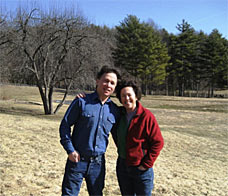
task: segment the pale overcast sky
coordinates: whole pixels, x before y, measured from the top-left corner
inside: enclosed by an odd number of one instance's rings
[[[78,8],[87,19],[91,22],[98,25],[106,25],[110,27],[113,27],[120,24],[127,15],[135,15],[142,21],[148,21],[148,19],[152,19],[160,28],[165,28],[170,33],[177,34],[176,25],[182,23],[182,19],[184,19],[197,31],[201,30],[207,34],[211,33],[214,28],[218,29],[221,34],[228,39],[228,0],[0,0],[1,12],[6,11],[14,11],[16,6],[20,3],[22,5],[34,3],[43,8],[53,7],[53,5],[60,10],[74,6]]]

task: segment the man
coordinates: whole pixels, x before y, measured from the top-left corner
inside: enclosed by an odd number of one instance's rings
[[[119,116],[119,109],[109,98],[114,91],[119,77],[117,70],[106,66],[104,66],[97,75],[96,84],[96,91],[90,94],[88,94],[83,98],[79,98],[74,100],[69,107],[60,125],[60,141],[68,155],[62,186],[62,196],[69,195],[78,195],[83,178],[85,178],[89,195],[102,195],[102,191],[104,187],[105,171],[105,159],[104,154],[108,144],[108,136]],[[74,126],[72,134],[71,133],[71,127]]]

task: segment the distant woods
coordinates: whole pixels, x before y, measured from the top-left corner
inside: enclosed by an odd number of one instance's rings
[[[34,85],[38,87],[43,103],[45,114],[55,114],[64,102],[67,95],[71,89],[93,90],[95,87],[95,75],[102,65],[116,66],[122,71],[122,75],[127,75],[138,81],[142,84],[142,89],[144,94],[162,93],[167,95],[192,96],[201,96],[202,92],[209,97],[213,97],[215,89],[220,89],[227,88],[228,74],[228,40],[222,37],[218,30],[215,29],[208,35],[203,32],[196,32],[193,27],[184,20],[176,26],[179,31],[178,35],[170,34],[164,29],[160,29],[152,22],[141,22],[136,16],[128,15],[119,25],[114,28],[110,28],[106,26],[97,26],[91,23],[83,16],[74,12],[67,12],[59,14],[54,12],[50,14],[45,13],[38,9],[32,9],[28,11],[19,8],[13,17],[6,14],[0,16],[0,60],[0,82],[4,82]],[[56,108],[53,108],[52,101],[53,91],[56,87],[65,89],[65,93],[62,100]]]

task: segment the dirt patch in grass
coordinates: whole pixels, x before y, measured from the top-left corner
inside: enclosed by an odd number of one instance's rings
[[[165,145],[154,167],[155,177],[153,195],[158,196],[192,195],[227,196],[228,178],[228,117],[227,110],[228,100],[224,99],[216,99],[161,97],[148,96],[142,99],[142,104],[151,110],[158,120],[165,141]],[[61,195],[61,184],[67,155],[60,144],[58,130],[61,119],[68,106],[63,106],[58,114],[54,116],[47,116],[43,115],[43,108],[39,105],[17,102],[13,99],[0,101],[0,128],[1,132],[0,143],[0,195],[5,196],[41,196],[46,195],[54,196]],[[115,172],[115,167],[117,155],[115,146],[111,137],[106,156],[106,180],[105,184],[104,195],[120,195]],[[39,98],[38,94],[34,94],[30,100],[29,95],[24,101],[38,102]],[[23,90],[21,90],[19,95],[12,92],[10,96],[17,97],[17,100],[23,101]],[[80,193],[81,196],[88,195],[84,181]],[[215,111],[203,110],[201,109],[210,107],[212,104]],[[36,90],[27,87],[26,92]],[[216,110],[223,105],[224,111]],[[170,105],[174,107],[166,107]]]

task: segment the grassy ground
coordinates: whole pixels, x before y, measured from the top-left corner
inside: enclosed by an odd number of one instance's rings
[[[153,191],[154,196],[190,195],[227,196],[228,182],[228,99],[187,98],[155,96],[147,96],[142,99],[142,104],[154,113],[160,125],[165,142],[165,145],[154,167],[155,175],[155,187]],[[47,116],[43,115],[43,109],[37,88],[30,87],[0,86],[0,128],[1,132],[0,143],[0,195],[5,196],[55,196],[60,195],[62,179],[67,156],[59,142],[59,138],[58,129],[60,121],[68,106],[63,106],[57,115],[53,116]],[[111,137],[106,155],[107,167],[104,195],[120,195],[115,173],[116,149]],[[88,195],[84,181],[79,195]],[[58,93],[53,97],[57,100],[61,98],[62,94]],[[73,100],[72,95],[67,99]]]

